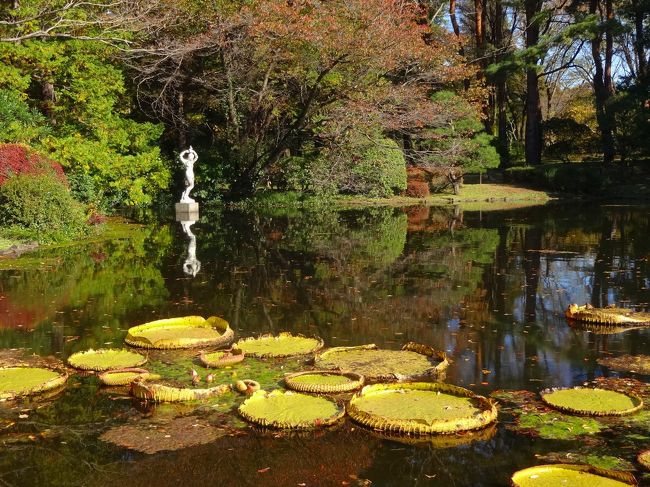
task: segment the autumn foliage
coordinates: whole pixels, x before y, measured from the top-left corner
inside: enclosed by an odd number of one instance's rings
[[[61,165],[34,152],[24,145],[18,144],[0,144],[0,185],[4,184],[12,175],[31,174],[43,174],[49,172],[53,172],[61,182],[68,186],[68,182]]]

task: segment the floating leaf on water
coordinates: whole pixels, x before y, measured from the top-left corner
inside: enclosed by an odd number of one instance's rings
[[[646,323],[650,323],[650,313],[636,312],[627,308],[610,307],[600,308],[595,308],[588,304],[581,306],[572,303],[566,310],[565,315],[568,319],[577,321],[594,323],[606,325],[639,324]]]
[[[569,414],[601,416],[618,416],[634,413],[643,407],[643,400],[635,394],[596,388],[577,387],[572,388],[548,389],[540,392],[542,401],[549,406]]]
[[[173,349],[188,348],[200,346],[224,346],[231,342],[234,337],[234,332],[230,327],[227,321],[215,316],[206,319],[199,316],[187,316],[154,321],[130,328],[125,339],[127,344],[137,347],[159,349]]]
[[[417,382],[396,384],[377,384],[365,387],[352,398],[348,406],[348,413],[352,419],[372,429],[397,433],[422,435],[427,434],[450,434],[483,428],[497,420],[497,409],[494,402],[463,388],[442,383],[433,383]]]
[[[233,347],[233,348],[226,350],[221,350],[213,352],[202,352],[199,357],[202,364],[206,367],[210,367],[217,368],[235,364],[240,362],[245,358],[245,353],[241,350]]]
[[[447,448],[457,448],[461,446],[465,446],[480,441],[487,441],[493,438],[496,434],[498,429],[495,423],[485,428],[478,430],[467,431],[460,435],[452,434],[420,435],[416,436],[379,431],[372,431],[371,434],[383,440],[388,440],[412,446],[417,446],[440,449]]]
[[[551,439],[572,440],[581,436],[598,434],[606,427],[596,419],[563,415],[559,414],[534,412],[532,413],[521,413],[517,421],[512,429],[521,430],[526,433],[531,433],[545,439]]]
[[[224,394],[232,390],[231,386],[226,384],[207,388],[195,389],[184,387],[178,387],[161,383],[138,381],[132,382],[132,393],[136,398],[158,402],[179,402],[197,400]]]
[[[150,379],[157,379],[161,378],[157,374],[152,374],[147,370],[139,368],[124,368],[122,369],[116,369],[103,372],[98,375],[99,380],[105,385],[112,386],[128,385],[139,379],[145,380]]]
[[[100,349],[96,350],[90,349],[85,351],[74,353],[68,359],[68,364],[76,369],[99,371],[132,367],[137,367],[146,363],[147,358],[139,353],[125,349]]]
[[[334,401],[324,397],[315,396],[289,391],[275,390],[269,393],[262,390],[256,392],[239,407],[239,412],[246,420],[262,426],[278,428],[297,429],[311,429],[331,425],[340,420],[345,415],[345,409]]]
[[[650,450],[645,450],[638,454],[637,459],[637,460],[646,470],[650,470]]]
[[[0,400],[12,399],[16,397],[29,395],[43,392],[53,390],[65,384],[67,378],[66,374],[46,368],[34,367],[26,367],[6,367],[0,368]]]
[[[233,348],[241,349],[246,354],[255,357],[261,358],[274,357],[279,358],[310,354],[320,350],[323,346],[323,339],[316,337],[307,337],[300,335],[293,335],[287,332],[283,332],[276,336],[272,335],[263,335],[259,337],[246,338],[233,345]]]
[[[545,487],[550,486],[583,487],[617,487],[637,485],[635,477],[626,472],[619,472],[601,469],[588,465],[560,464],[553,464],[549,465],[541,465],[520,470],[514,473],[511,478],[513,485],[517,487]]]
[[[322,370],[316,370],[289,374],[284,378],[287,388],[301,392],[316,393],[339,393],[353,391],[362,387],[364,383],[364,377],[358,374],[351,372],[341,372]]]
[[[118,426],[108,430],[100,436],[101,440],[126,448],[148,454],[152,454],[162,451],[177,450],[200,444],[209,443],[225,435],[226,431],[215,427],[196,417],[187,416],[162,424],[130,424]]]
[[[315,358],[315,365],[321,369],[330,369],[354,372],[364,376],[369,381],[412,380],[437,376],[447,368],[448,362],[445,354],[425,345],[409,342],[400,350],[380,350],[374,344],[350,347],[337,347],[326,350]]]
[[[614,370],[650,375],[650,356],[646,355],[639,355],[635,356],[631,355],[624,355],[617,357],[609,357],[598,359],[597,362],[601,365],[606,366]]]

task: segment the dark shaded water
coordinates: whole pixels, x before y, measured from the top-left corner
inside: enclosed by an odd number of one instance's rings
[[[453,360],[445,380],[487,395],[498,388],[538,390],[545,387],[577,385],[601,375],[618,375],[597,364],[598,357],[627,354],[650,354],[649,329],[602,335],[570,328],[562,315],[569,303],[620,304],[645,309],[650,301],[650,218],[646,207],[571,204],[481,213],[448,209],[419,208],[305,212],[290,214],[207,213],[191,228],[197,239],[196,255],[202,267],[193,279],[182,272],[189,240],[178,223],[147,225],[135,238],[29,255],[24,269],[0,271],[0,348],[25,348],[36,354],[66,358],[70,353],[92,347],[120,346],[129,326],[158,318],[188,314],[223,315],[240,336],[285,330],[322,336],[328,346],[374,343],[384,348],[398,348],[409,339],[444,349]],[[151,455],[134,452],[97,440],[98,435],[112,425],[191,412],[167,406],[145,408],[128,398],[105,393],[91,377],[73,377],[64,393],[51,400],[0,405],[0,485],[106,485],[121,482],[131,485],[364,485],[363,478],[383,486],[426,485],[505,485],[513,471],[539,462],[534,455],[569,448],[571,443],[536,439],[506,430],[503,417],[494,436],[465,443],[412,445],[380,439],[349,423],[333,431],[294,435],[261,433],[246,428],[205,445]],[[637,451],[609,452],[632,462]]]

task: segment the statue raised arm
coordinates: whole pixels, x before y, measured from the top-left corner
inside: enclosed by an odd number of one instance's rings
[[[193,168],[194,164],[198,159],[198,155],[190,145],[190,148],[181,152],[179,156],[180,160],[185,168],[185,180],[186,188],[181,197],[180,203],[195,203],[195,200],[188,195],[194,186],[194,172]]]

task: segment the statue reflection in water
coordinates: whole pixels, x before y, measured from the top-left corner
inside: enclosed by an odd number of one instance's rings
[[[194,277],[199,273],[201,267],[201,263],[196,257],[196,237],[192,232],[191,227],[196,221],[191,220],[189,221],[181,221],[181,225],[184,232],[189,238],[189,241],[187,251],[187,256],[183,264],[183,270],[186,275]]]

